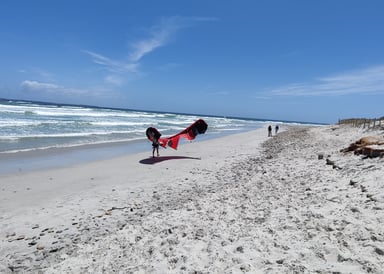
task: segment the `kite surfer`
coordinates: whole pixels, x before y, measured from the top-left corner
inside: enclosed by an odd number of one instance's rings
[[[157,152],[157,156],[159,156],[159,147],[160,145],[165,148],[168,146],[176,150],[178,146],[179,140],[180,138],[184,138],[190,141],[194,139],[197,135],[205,133],[208,127],[207,123],[203,119],[199,119],[188,127],[180,132],[170,137],[165,137],[160,138],[161,134],[156,128],[152,127],[147,128],[146,133],[147,138],[152,142],[153,152],[153,157],[155,157],[155,151]]]
[[[146,130],[147,139],[148,138],[151,142],[152,140],[152,148],[153,146],[152,154],[154,158],[155,156],[155,151],[157,152],[157,156],[159,156],[159,144],[160,146],[159,140],[161,136],[161,134],[156,128],[150,127]]]

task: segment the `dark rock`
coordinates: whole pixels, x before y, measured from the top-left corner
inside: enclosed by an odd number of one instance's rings
[[[377,247],[375,247],[374,251],[378,254],[382,256],[384,256],[384,250]]]
[[[240,246],[236,248],[236,251],[242,253],[244,253],[244,248],[241,246]]]

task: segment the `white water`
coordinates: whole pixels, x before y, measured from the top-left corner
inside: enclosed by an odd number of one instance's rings
[[[182,130],[199,118],[203,118],[208,123],[208,129],[205,135],[198,139],[205,139],[231,133],[249,130],[265,126],[266,121],[205,116],[180,114],[99,108],[84,106],[73,106],[49,104],[41,104],[33,102],[1,100],[0,105],[0,153],[7,153],[40,149],[70,147],[92,144],[109,143],[125,141],[125,142],[146,141],[145,130],[149,127],[155,127],[165,136],[170,136]]]

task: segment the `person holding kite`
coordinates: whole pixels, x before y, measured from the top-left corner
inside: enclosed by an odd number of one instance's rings
[[[155,151],[157,152],[157,156],[161,156],[159,154],[159,144],[160,146],[159,140],[161,136],[161,134],[156,128],[150,127],[146,130],[146,134],[149,140],[152,141],[152,148],[153,148],[152,152],[152,156],[155,157]]]
[[[157,156],[159,156],[159,147],[160,145],[165,148],[168,146],[176,150],[178,146],[179,140],[180,138],[184,138],[188,140],[194,140],[197,135],[202,134],[206,132],[208,126],[203,119],[199,119],[191,125],[182,131],[170,137],[160,138],[161,134],[156,128],[152,127],[147,128],[146,133],[147,138],[152,141],[153,153],[152,153],[155,158],[155,151],[157,152]]]

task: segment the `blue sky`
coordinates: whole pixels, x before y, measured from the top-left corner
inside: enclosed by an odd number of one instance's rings
[[[1,0],[0,5],[0,97],[147,110],[313,122],[336,123],[339,118],[362,117],[374,118],[384,116],[384,0],[325,0],[319,1],[297,0],[239,0],[152,1],[140,0],[33,0]]]

